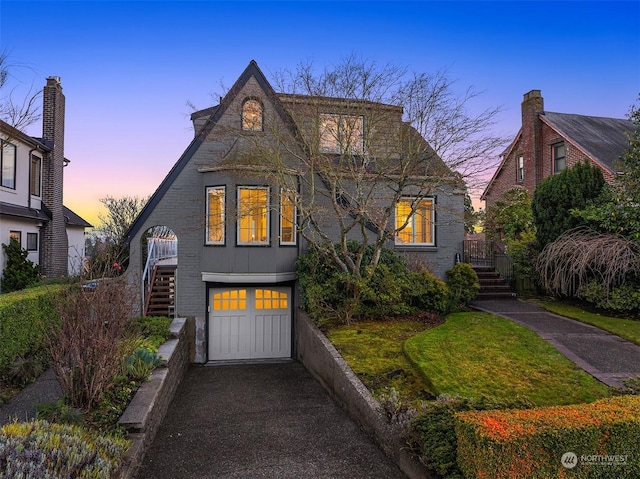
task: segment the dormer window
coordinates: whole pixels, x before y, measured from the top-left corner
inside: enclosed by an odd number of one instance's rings
[[[247,131],[262,131],[263,127],[263,106],[257,99],[248,99],[243,103],[242,112],[242,130]]]
[[[363,154],[364,150],[363,134],[364,130],[364,120],[362,116],[330,114],[320,114],[320,151],[327,153],[340,153]]]

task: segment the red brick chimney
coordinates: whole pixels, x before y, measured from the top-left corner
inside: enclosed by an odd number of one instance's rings
[[[535,181],[533,187],[539,183],[543,175],[542,168],[541,147],[540,143],[542,140],[542,125],[539,119],[538,115],[544,111],[544,101],[540,90],[532,90],[525,94],[521,107],[522,113],[522,122],[523,148],[525,167],[525,178],[533,173]]]
[[[42,274],[51,277],[67,276],[68,272],[68,243],[65,218],[63,208],[63,169],[65,164],[64,157],[64,136],[65,102],[59,77],[49,77],[43,92],[43,140],[53,148],[49,156],[43,159],[43,202],[50,211],[52,218],[43,229],[42,250]]]

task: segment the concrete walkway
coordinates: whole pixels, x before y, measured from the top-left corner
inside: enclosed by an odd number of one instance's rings
[[[507,318],[534,331],[579,367],[607,385],[621,387],[623,379],[640,376],[640,347],[619,337],[592,326],[551,313],[535,305],[516,299],[504,299],[500,300],[490,300],[474,301],[469,304],[470,307]]]
[[[203,366],[192,365],[179,387],[153,443],[137,475],[139,479],[277,478],[400,478],[404,476],[393,462],[385,456],[333,401],[304,367],[294,360],[280,363]]]
[[[0,426],[16,420],[21,421],[27,421],[35,419],[37,411],[35,405],[42,403],[55,403],[62,395],[62,391],[54,373],[53,369],[49,369],[43,374],[33,383],[21,390],[19,394],[6,404],[0,407]]]

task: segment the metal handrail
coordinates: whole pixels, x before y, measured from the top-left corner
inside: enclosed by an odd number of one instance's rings
[[[515,283],[515,268],[513,262],[504,249],[502,244],[489,240],[463,240],[463,247],[464,261],[475,266],[484,266],[493,268],[513,287]]]

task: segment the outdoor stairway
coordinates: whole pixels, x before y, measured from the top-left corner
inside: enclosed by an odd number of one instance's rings
[[[174,301],[175,297],[175,277],[176,265],[163,265],[157,264],[154,269],[151,284],[150,292],[148,295],[145,307],[145,315],[150,316],[164,316],[173,317],[175,305]]]
[[[492,266],[480,266],[474,265],[473,268],[477,275],[480,283],[480,291],[476,299],[498,299],[511,298],[515,296],[515,294],[509,285]]]

